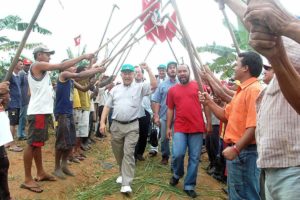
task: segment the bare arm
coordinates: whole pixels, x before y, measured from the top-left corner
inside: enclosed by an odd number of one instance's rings
[[[84,59],[89,59],[93,58],[94,54],[87,54],[83,55],[73,59],[67,60],[64,62],[57,64],[53,64],[46,62],[36,62],[32,67],[33,73],[35,74],[39,74],[44,71],[62,70],[63,70],[75,65],[77,63]]]
[[[209,133],[213,131],[212,128],[212,123],[211,112],[208,106],[203,106],[204,110],[204,113],[207,121],[206,126],[207,133]]]
[[[166,134],[168,139],[171,139],[172,135],[172,123],[174,114],[174,110],[169,108],[168,107],[167,114],[167,123],[166,121],[167,125],[166,123],[167,128],[167,132]]]
[[[225,115],[225,110],[217,105],[211,98],[208,93],[205,92],[201,94],[201,92],[199,92],[199,99],[201,103],[205,106],[208,106],[210,110],[214,113],[217,118],[223,122],[227,123],[227,119]]]
[[[106,125],[105,122],[110,110],[111,109],[107,106],[104,106],[101,116],[100,123],[100,131],[103,135],[105,133],[105,129]]]
[[[79,73],[74,73],[67,71],[62,72],[60,76],[61,76],[62,80],[66,80],[72,78],[76,79],[77,80],[88,78],[96,74],[97,73],[103,73],[106,69],[102,67],[98,67],[96,68],[92,68],[88,70],[83,71]]]
[[[75,80],[74,83],[75,88],[83,92],[85,92],[89,90],[92,84],[90,83],[84,86],[83,86],[77,82]]]
[[[291,63],[286,52],[291,49],[285,49],[281,36],[282,35],[293,37],[299,43],[300,21],[296,19],[283,9],[277,1],[273,1],[265,0],[264,4],[260,4],[261,2],[251,0],[245,19],[245,20],[251,23],[250,40],[250,45],[257,51],[267,57],[272,66],[278,80],[281,91],[288,102],[295,110],[300,115],[300,76],[294,68],[300,66],[298,61]],[[294,52],[293,56],[300,56]],[[294,57],[291,59],[295,60]]]
[[[211,87],[213,88],[213,92],[219,97],[223,100],[222,101],[229,103],[231,101],[232,97],[233,96],[231,96],[226,93],[224,88],[223,87],[222,85],[220,88],[219,84],[216,83],[213,78],[210,77],[210,75],[208,75],[208,78],[207,78],[209,82]]]
[[[299,115],[300,113],[300,76],[290,62],[285,52],[286,51],[283,51],[280,57],[276,57],[269,59],[270,62],[273,67],[275,73],[278,80],[278,81],[281,91],[288,102],[295,110]]]
[[[241,150],[245,148],[254,141],[255,141],[255,127],[249,127],[251,128],[247,128],[245,132],[241,138],[235,145],[236,146],[231,146],[226,148],[222,153],[226,159],[230,160],[234,160],[238,155]]]
[[[146,63],[141,63],[140,66],[145,70],[146,70],[149,76],[151,88],[152,92],[153,91],[157,88],[157,81],[153,73],[152,72],[152,71]]]
[[[160,104],[156,102],[152,102],[151,106],[152,104],[153,115],[153,119],[155,124],[159,126],[160,124],[159,109],[160,111]]]

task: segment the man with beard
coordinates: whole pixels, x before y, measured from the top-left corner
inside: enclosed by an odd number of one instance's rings
[[[188,146],[189,159],[188,161],[187,172],[184,183],[184,190],[191,198],[196,198],[197,194],[195,191],[200,153],[203,142],[203,134],[206,130],[204,120],[203,118],[201,105],[198,98],[198,93],[199,89],[196,81],[190,81],[190,70],[186,64],[178,65],[177,72],[177,76],[180,83],[170,88],[167,97],[167,104],[168,108],[167,113],[167,137],[169,140],[172,136],[172,124],[174,115],[176,110],[174,125],[173,146],[173,175],[170,181],[170,185],[174,186],[178,184],[179,180],[184,174],[184,158],[186,153],[186,149]],[[211,116],[207,109],[204,108],[207,121],[207,131],[210,132],[211,128]]]
[[[162,157],[161,164],[163,165],[167,165],[170,154],[169,141],[166,136],[167,127],[166,124],[167,116],[166,118],[167,111],[167,107],[166,102],[167,94],[170,88],[176,84],[178,82],[176,78],[177,63],[172,61],[167,64],[167,71],[168,79],[167,79],[159,84],[159,86],[156,90],[152,97],[152,103],[153,113],[154,111],[153,119],[155,124],[160,127],[161,141],[161,151]]]
[[[256,100],[261,90],[261,86],[257,78],[260,74],[262,70],[262,59],[257,53],[251,52],[245,52],[238,55],[235,71],[234,79],[240,81],[241,83],[238,88],[230,103],[226,105],[225,109],[218,106],[210,97],[207,93],[201,94],[199,96],[201,103],[208,106],[219,119],[227,124],[225,132],[224,141],[229,146],[224,149],[222,153],[227,160],[226,165],[227,163],[229,198],[232,199],[260,199],[259,190],[259,181],[260,171],[257,167],[256,162],[258,156],[255,138],[256,118],[256,107],[255,109]]]
[[[141,63],[141,68],[148,72],[150,83],[134,83],[135,67],[129,64],[124,64],[121,68],[121,75],[123,83],[114,87],[110,92],[102,113],[100,124],[100,131],[103,135],[105,131],[106,125],[105,121],[111,108],[113,108],[112,119],[113,120],[110,128],[111,134],[111,143],[113,152],[119,166],[120,175],[115,182],[122,184],[120,192],[123,193],[131,193],[132,191],[130,185],[134,177],[135,163],[134,155],[135,147],[139,137],[139,129],[138,116],[143,97],[151,94],[156,89],[157,85],[156,79],[148,65],[145,63]]]

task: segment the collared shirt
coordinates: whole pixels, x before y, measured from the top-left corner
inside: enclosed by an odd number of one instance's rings
[[[258,99],[258,103],[260,103],[257,116],[256,138],[258,155],[257,165],[261,168],[283,168],[295,166],[300,166],[300,115],[292,108],[283,95],[280,89],[276,75],[266,89],[264,93],[262,93]],[[259,102],[261,98],[261,103]]]
[[[227,143],[237,143],[243,135],[245,133],[246,129],[252,127],[256,127],[256,114],[255,103],[258,96],[261,90],[261,86],[256,78],[252,77],[241,84],[238,88],[236,93],[233,97],[231,101],[225,108],[225,117],[227,118],[228,122],[225,133],[224,140]],[[251,142],[255,144],[255,141]]]
[[[166,120],[167,106],[166,104],[167,94],[170,88],[178,83],[178,81],[176,78],[174,81],[168,78],[168,79],[161,83],[160,83],[158,87],[154,93],[151,98],[151,101],[161,104],[160,105],[159,115],[161,119]]]
[[[116,86],[109,92],[107,100],[105,105],[113,109],[112,119],[114,119],[120,121],[129,121],[138,118],[139,113],[143,96],[149,95],[151,92],[151,87],[149,83],[141,83],[137,84],[133,82],[130,86],[126,86],[122,84]]]

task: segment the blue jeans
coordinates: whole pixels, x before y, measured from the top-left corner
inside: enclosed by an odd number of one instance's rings
[[[200,156],[200,151],[202,147],[203,141],[203,134],[199,133],[187,134],[179,132],[175,132],[173,136],[173,152],[174,158],[173,165],[174,175],[173,173],[174,178],[178,179],[184,176],[184,159],[186,151],[187,146],[188,148],[188,153],[189,157],[188,161],[187,172],[184,182],[184,190],[194,190],[196,183],[198,171],[198,167]]]
[[[297,167],[279,168],[270,168],[264,169],[265,173],[265,198],[268,200],[288,200],[299,199],[300,197],[300,168],[298,165]]]
[[[22,138],[26,137],[25,128],[26,124],[27,114],[28,105],[24,105],[26,106],[21,107],[20,111],[19,122],[17,133],[17,136],[18,138]]]
[[[260,198],[259,192],[260,192],[259,185],[260,169],[258,169],[256,163],[258,155],[256,145],[250,145],[241,151],[240,155],[235,159],[231,161],[227,159],[227,168],[228,176],[227,181],[229,196],[229,200],[239,200],[243,199],[248,200],[259,200]]]
[[[160,126],[161,142],[161,151],[162,157],[164,157],[169,158],[170,154],[169,139],[166,138],[166,128],[167,130],[166,124],[166,120],[161,119],[160,122]]]

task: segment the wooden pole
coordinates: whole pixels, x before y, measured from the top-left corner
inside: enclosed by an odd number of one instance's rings
[[[110,23],[112,16],[116,7],[117,8],[119,9],[119,7],[115,4],[114,4],[112,9],[107,23],[103,34],[99,45],[98,48],[101,47],[103,41],[105,36],[108,29],[108,27]],[[97,58],[99,52],[99,50],[95,56]]]
[[[176,56],[174,49],[172,47],[170,42],[168,38],[166,38],[166,40],[171,51],[177,63],[179,64],[179,62]]]
[[[181,15],[178,8],[177,4],[175,0],[171,0],[172,4],[177,15],[179,24],[181,28],[183,34],[183,38],[185,45],[186,45],[190,60],[192,69],[195,77],[196,82],[197,81],[200,93],[201,92],[203,92],[203,86],[201,78],[198,74],[198,72],[196,64],[195,59],[191,42],[190,38],[188,34],[187,30],[186,30],[182,20]]]
[[[4,79],[4,81],[9,81],[12,75],[13,70],[17,63],[20,55],[25,45],[31,31],[41,11],[46,0],[40,0],[40,1],[37,8],[36,9],[34,14],[28,26],[20,43],[14,58]]]
[[[225,8],[224,0],[220,0],[219,4],[219,8],[222,12],[229,31],[234,44],[234,46],[236,50],[236,51],[239,55],[241,52],[239,48],[239,46],[236,38],[232,27],[230,22],[229,21],[228,17],[226,13]]]
[[[157,43],[153,43],[151,47],[146,55],[144,59],[144,61],[145,63],[152,50],[156,44]]]
[[[155,4],[159,1],[161,0],[157,0],[155,1],[146,9],[138,16],[135,18],[123,28],[110,39],[107,43],[112,41],[114,39],[121,33],[126,29],[133,23],[142,16],[155,6]],[[106,46],[106,43],[104,44],[95,51],[94,54],[97,54],[102,48]]]

